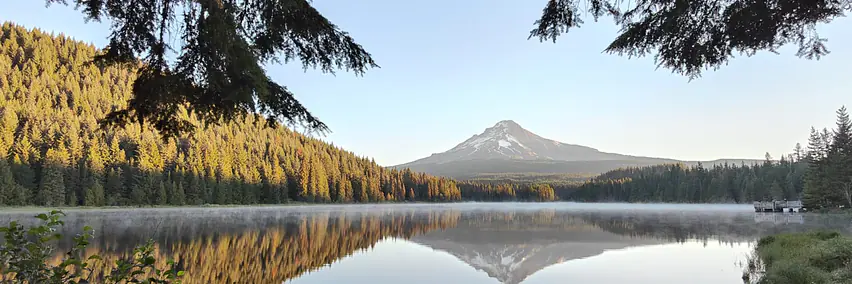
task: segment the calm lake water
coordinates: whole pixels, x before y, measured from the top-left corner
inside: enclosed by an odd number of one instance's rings
[[[456,204],[305,206],[272,207],[82,210],[67,211],[65,234],[74,234],[85,225],[94,227],[96,236],[88,252],[100,254],[109,263],[151,237],[156,241],[159,259],[175,258],[187,272],[183,283],[361,283],[365,284],[404,283],[408,284],[431,283],[509,284],[524,283],[741,283],[742,265],[759,237],[775,233],[831,229],[852,235],[852,220],[844,216],[789,213],[754,213],[750,205],[670,205],[636,204],[516,203],[466,203]],[[0,212],[0,222],[6,223],[11,219],[31,220],[36,211],[12,211]],[[60,246],[67,249],[69,242],[62,242]]]

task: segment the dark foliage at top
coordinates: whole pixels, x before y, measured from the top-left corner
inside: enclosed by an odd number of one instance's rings
[[[737,53],[751,55],[761,50],[775,51],[785,44],[797,44],[799,48],[797,55],[808,59],[819,58],[829,52],[824,45],[825,40],[818,35],[815,28],[817,23],[826,23],[843,16],[848,9],[845,1],[829,0],[769,0],[765,1],[745,0],[638,0],[634,1],[614,0],[550,0],[544,9],[542,17],[535,22],[535,27],[530,33],[530,38],[536,37],[543,41],[550,40],[555,41],[558,36],[584,23],[583,17],[591,17],[596,21],[603,16],[611,16],[622,31],[604,51],[632,57],[653,54],[658,65],[692,78],[699,76],[703,68],[719,68]]]
[[[108,46],[95,58],[95,62],[108,65],[130,65],[137,68],[132,97],[125,108],[111,112],[101,122],[102,126],[113,125],[122,126],[129,122],[150,123],[165,137],[173,137],[196,128],[186,117],[184,109],[197,116],[203,123],[212,124],[229,121],[259,112],[266,115],[266,123],[273,127],[279,122],[303,125],[312,130],[324,131],[328,128],[301,105],[285,87],[271,80],[262,67],[264,63],[299,60],[305,68],[319,68],[325,72],[332,72],[336,69],[350,70],[360,74],[370,67],[378,67],[369,54],[347,34],[324,17],[305,0],[56,0],[46,0],[48,4],[73,2],[84,13],[87,20],[110,20],[112,24]],[[177,56],[176,60],[168,60],[173,51]],[[179,42],[174,47],[170,42]]]
[[[95,63],[130,65],[137,68],[132,97],[126,107],[111,112],[100,121],[102,126],[150,123],[166,138],[178,136],[197,127],[187,117],[195,114],[205,125],[227,122],[255,113],[265,114],[268,127],[280,122],[303,125],[309,130],[326,131],[327,126],[310,113],[285,87],[271,80],[262,68],[265,63],[299,61],[307,68],[318,68],[325,72],[341,69],[361,74],[368,68],[378,67],[369,54],[346,33],[324,17],[305,0],[45,0],[49,3],[73,4],[82,11],[87,20],[109,20],[112,24],[108,45],[95,59]],[[621,33],[604,51],[632,57],[654,54],[658,65],[695,79],[703,69],[719,68],[737,53],[751,55],[760,50],[775,51],[785,44],[798,44],[800,57],[817,58],[829,53],[815,29],[817,23],[825,23],[844,15],[848,7],[840,0],[771,0],[765,1],[743,0],[636,0],[549,0],[529,37],[555,41],[558,36],[583,23],[583,18],[589,16],[596,20],[603,16],[611,16],[622,29]]]

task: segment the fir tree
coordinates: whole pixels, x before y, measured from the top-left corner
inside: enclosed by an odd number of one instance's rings
[[[182,183],[176,183],[178,184],[173,184],[172,188],[175,188],[175,193],[173,199],[171,200],[171,204],[180,206],[181,205],[185,205],[186,203],[185,198],[186,200],[185,193]]]
[[[11,167],[5,159],[0,158],[0,206],[9,205],[24,205],[23,196],[19,196],[22,192],[22,188],[16,183],[13,177]]]
[[[155,204],[160,205],[164,205],[168,204],[168,201],[166,187],[163,181],[161,179],[157,185],[156,184],[155,199]]]
[[[63,173],[63,163],[65,154],[63,150],[49,149],[46,154],[45,160],[43,165],[37,197],[39,205],[48,206],[61,206],[65,204],[66,198],[65,194],[66,192]]]
[[[84,200],[84,206],[100,206],[104,205],[104,191],[103,186],[99,183],[95,183],[86,188]]]

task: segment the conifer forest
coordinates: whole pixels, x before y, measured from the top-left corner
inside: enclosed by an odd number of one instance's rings
[[[496,201],[585,201],[721,203],[747,203],[758,200],[802,199],[810,207],[852,206],[852,123],[844,106],[837,111],[837,124],[832,130],[812,128],[807,146],[796,145],[791,153],[776,159],[767,153],[765,162],[755,164],[696,166],[673,164],[617,169],[583,181],[481,180],[461,181],[404,170],[388,169],[367,158],[281,126],[269,128],[262,116],[249,116],[244,120],[211,125],[179,138],[163,138],[151,125],[129,124],[122,128],[103,128],[97,122],[105,115],[124,106],[129,98],[135,74],[129,69],[91,65],[92,58],[99,52],[94,46],[76,41],[64,35],[55,35],[5,22],[0,29],[0,206],[121,206],[235,204],[280,204],[294,201],[314,203]],[[199,119],[184,111],[184,119],[199,125]]]

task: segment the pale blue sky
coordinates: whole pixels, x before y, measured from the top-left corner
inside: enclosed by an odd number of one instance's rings
[[[268,66],[271,76],[295,92],[302,103],[331,127],[332,133],[323,138],[358,154],[372,157],[383,166],[399,164],[448,149],[501,120],[512,119],[536,134],[563,142],[589,146],[608,152],[689,160],[707,160],[719,158],[762,158],[767,151],[776,156],[789,152],[796,142],[806,143],[809,126],[833,127],[834,111],[843,104],[852,104],[848,71],[852,58],[852,21],[843,18],[821,28],[821,34],[829,39],[830,55],[817,62],[796,58],[794,47],[783,49],[781,55],[764,52],[753,57],[736,59],[719,71],[710,71],[694,82],[663,69],[656,70],[652,58],[633,59],[600,53],[618,31],[608,18],[598,23],[588,20],[586,25],[565,35],[555,44],[525,39],[546,1],[486,0],[393,1],[385,0],[347,1],[316,0],[313,4],[333,22],[352,34],[373,56],[382,68],[370,70],[363,78],[341,72],[334,76],[311,70],[303,72],[300,65]],[[45,8],[42,0],[1,0],[0,19],[65,34],[103,47],[109,27],[96,23],[85,24],[80,13],[59,5]]]

